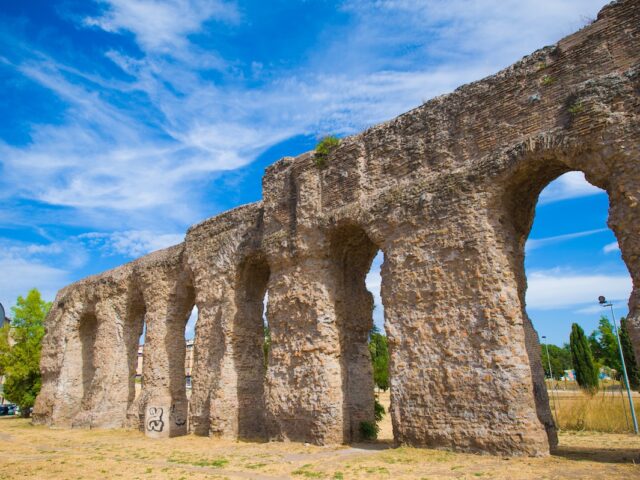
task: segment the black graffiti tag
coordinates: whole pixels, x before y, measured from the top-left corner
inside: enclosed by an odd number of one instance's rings
[[[181,413],[176,411],[176,404],[173,404],[171,408],[170,415],[170,419],[172,419],[176,426],[182,426],[186,424],[186,419],[180,414]]]
[[[162,420],[163,412],[163,408],[159,407],[152,407],[148,409],[149,418],[147,422],[147,430],[157,432],[162,432],[164,427],[164,421]]]

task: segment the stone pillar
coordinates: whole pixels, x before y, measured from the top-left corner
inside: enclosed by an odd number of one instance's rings
[[[72,418],[79,412],[83,395],[81,343],[79,333],[79,322],[85,307],[84,297],[77,290],[70,293],[68,289],[59,293],[45,321],[47,333],[43,341],[40,367],[42,375],[42,387],[34,405],[33,418],[34,423],[55,425],[63,427],[70,427]]]
[[[129,400],[129,380],[130,376],[127,346],[124,341],[125,331],[128,326],[127,317],[127,303],[126,292],[110,292],[105,297],[98,300],[92,312],[86,312],[80,320],[79,331],[81,342],[78,361],[82,362],[81,379],[83,386],[83,397],[80,411],[73,421],[73,427],[90,428],[120,428],[126,423],[126,412]]]
[[[630,338],[635,352],[636,360],[640,365],[640,173],[638,169],[638,159],[640,159],[640,145],[636,144],[634,149],[627,149],[626,155],[621,155],[616,163],[615,173],[611,174],[608,189],[610,205],[608,224],[616,235],[623,259],[632,278],[633,288],[629,301],[629,313],[627,319],[627,326]],[[603,286],[603,295],[607,295],[606,286]],[[619,322],[619,318],[615,319]]]
[[[264,378],[262,309],[269,269],[263,255],[259,252],[260,242],[258,225],[262,222],[262,211],[259,204],[251,204],[234,210],[209,222],[204,222],[189,230],[186,243],[188,263],[192,273],[199,314],[194,345],[193,382],[191,400],[191,423],[194,434],[227,438],[264,439],[264,413],[263,386]]]
[[[192,431],[197,435],[212,436],[227,438],[237,438],[238,427],[237,378],[229,343],[233,316],[235,312],[232,292],[224,288],[213,292],[197,291],[196,301],[199,313],[194,346],[194,360],[192,377],[191,416]],[[223,289],[228,295],[218,296]]]
[[[267,430],[270,439],[301,441],[317,444],[331,444],[342,443],[344,439],[343,422],[344,410],[343,380],[340,353],[340,331],[336,322],[335,301],[335,281],[328,258],[319,256],[296,257],[292,260],[271,265],[271,276],[269,284],[269,300],[267,316],[271,332],[271,348],[267,371],[266,386]]]
[[[547,437],[536,412],[531,371],[525,345],[525,331],[517,283],[506,254],[481,205],[474,205],[478,210],[464,211],[459,207],[447,217],[397,229],[394,237],[387,240],[382,275],[382,292],[390,350],[391,412],[396,441],[412,445],[509,454],[543,455],[549,452]]]
[[[158,295],[152,303],[147,303],[146,320],[146,329],[142,383],[141,405],[144,409],[144,427],[146,435],[155,438],[181,436],[188,432],[188,404],[186,394],[185,365],[185,326],[193,306],[186,298],[176,298],[172,295],[168,298],[162,298],[159,292],[147,291],[150,296]]]

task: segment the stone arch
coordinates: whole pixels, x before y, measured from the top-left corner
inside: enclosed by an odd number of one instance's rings
[[[335,228],[330,234],[329,244],[332,274],[335,280],[335,313],[339,331],[343,397],[343,434],[345,442],[361,440],[360,422],[374,422],[374,387],[372,366],[368,345],[368,337],[373,325],[373,311],[374,303],[372,294],[367,290],[365,279],[374,258],[379,249],[368,236],[364,229],[354,224],[349,224]]]
[[[238,410],[238,437],[246,439],[264,438],[266,434],[264,422],[265,418],[264,392],[265,370],[263,349],[264,335],[263,315],[265,295],[267,291],[270,274],[270,268],[265,255],[260,252],[249,254],[241,261],[236,273],[235,294],[236,311],[232,331],[233,360],[237,376],[236,390]]]
[[[143,386],[138,407],[141,416],[144,420],[143,428],[147,436],[156,437],[172,437],[186,434],[188,430],[188,404],[186,392],[185,367],[186,348],[185,339],[185,327],[195,304],[195,292],[191,273],[183,261],[183,244],[150,254],[146,262],[138,264],[136,274],[144,303],[144,320],[146,324],[143,371]]]
[[[543,189],[560,176],[571,171],[581,171],[589,183],[606,191],[610,204],[608,224],[621,245],[630,237],[634,237],[633,220],[621,219],[629,214],[633,215],[637,209],[631,208],[621,199],[620,190],[624,190],[618,170],[630,162],[624,147],[613,148],[609,145],[587,144],[572,145],[559,140],[546,138],[544,142],[533,142],[513,158],[513,167],[508,169],[497,190],[492,208],[499,214],[494,217],[496,230],[500,232],[504,249],[508,254],[517,287],[517,293],[520,305],[527,351],[538,418],[545,427],[551,449],[558,445],[557,433],[549,405],[549,400],[544,379],[544,370],[541,364],[539,339],[526,310],[527,281],[524,268],[525,254],[525,245],[532,227],[539,196]],[[627,241],[627,255],[623,254],[623,259],[634,281],[634,286],[638,285],[640,266],[630,251],[640,251],[637,245],[630,248]],[[624,175],[624,182],[627,188],[640,192],[640,175]],[[634,288],[629,304],[629,318],[637,317],[637,306],[634,300],[638,288]],[[638,332],[637,325],[631,326],[630,330]]]

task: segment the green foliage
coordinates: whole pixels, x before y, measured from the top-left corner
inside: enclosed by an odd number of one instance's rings
[[[360,423],[360,433],[363,439],[368,440],[375,440],[379,432],[379,426],[374,422],[364,421]]]
[[[377,328],[374,326],[370,334],[369,349],[371,356],[373,368],[374,380],[375,385],[384,391],[388,390],[389,386],[389,377],[388,373],[389,363],[388,341],[386,336],[378,332]]]
[[[628,330],[627,321],[626,317],[621,317],[620,321],[621,325],[620,330],[620,339],[628,377],[630,388],[637,391],[640,391],[640,369],[637,364]]]
[[[314,160],[315,163],[318,168],[324,168],[329,154],[337,148],[340,142],[338,138],[334,136],[324,136],[316,146]]]
[[[385,414],[385,410],[383,405],[379,403],[377,399],[376,398],[374,405],[375,414],[375,418],[376,422],[380,422],[383,418]]]
[[[45,302],[37,289],[31,289],[25,298],[19,295],[15,307],[12,308],[13,317],[10,330],[2,333],[3,339],[0,340],[0,370],[5,376],[4,392],[5,398],[19,406],[23,415],[27,416],[40,389],[41,381],[39,365],[41,349],[41,342],[45,332],[44,325],[44,319],[51,306],[51,302]]]
[[[268,357],[271,345],[271,338],[270,329],[268,325],[264,324],[264,332],[263,349],[264,361],[265,371],[268,365]]]
[[[541,360],[546,376],[550,376],[549,367],[549,358],[550,360],[552,372],[555,379],[560,379],[564,376],[564,371],[572,368],[571,359],[571,352],[568,344],[564,344],[562,348],[552,344],[541,344]],[[547,357],[547,349],[549,354]]]
[[[549,75],[544,75],[541,80],[541,84],[544,86],[548,86],[552,85],[555,81],[555,79]]]
[[[601,315],[598,328],[589,335],[589,344],[595,361],[597,362],[598,366],[607,367],[616,371],[616,378],[619,379],[621,372],[621,365],[617,340],[616,336],[614,332],[613,326],[607,317]]]
[[[584,108],[582,103],[578,101],[572,104],[568,107],[568,112],[569,112],[571,116],[575,116],[582,112]]]
[[[570,338],[570,347],[572,359],[572,363],[575,371],[577,383],[586,391],[592,394],[596,392],[598,388],[598,370],[594,361],[587,337],[585,335],[583,330],[578,324],[573,323]]]

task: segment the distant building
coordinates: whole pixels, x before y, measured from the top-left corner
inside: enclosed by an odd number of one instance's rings
[[[189,339],[191,340],[186,340],[185,369],[185,380],[187,388],[191,388],[191,377],[192,373],[194,356],[193,354],[194,344],[194,339]],[[138,348],[138,353],[136,373],[136,380],[141,382],[142,376],[143,367],[144,349],[144,344],[140,344]]]
[[[0,328],[2,328],[5,324],[10,325],[10,319],[5,316],[5,311],[1,303],[0,306]],[[0,375],[0,405],[5,403],[4,392],[4,383],[5,377]]]

